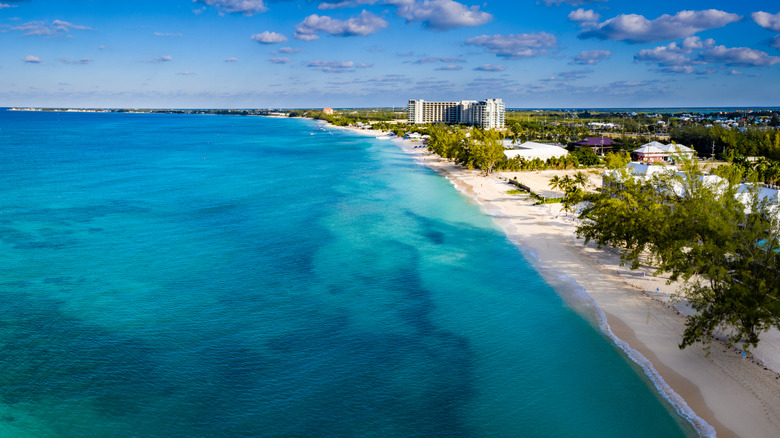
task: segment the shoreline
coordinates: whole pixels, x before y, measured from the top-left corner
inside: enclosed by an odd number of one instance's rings
[[[666,285],[666,278],[652,276],[652,267],[642,267],[638,272],[619,265],[618,255],[606,249],[597,249],[592,243],[586,246],[574,236],[577,219],[555,210],[555,204],[538,206],[506,192],[514,188],[501,178],[538,178],[545,172],[561,174],[566,171],[508,172],[483,176],[480,171],[470,171],[441,158],[423,148],[413,148],[421,143],[388,137],[419,164],[430,168],[447,178],[460,193],[479,205],[481,210],[493,219],[511,241],[570,306],[587,318],[641,369],[662,397],[703,436],[780,436],[780,373],[780,332],[763,337],[752,358],[742,358],[740,350],[715,341],[708,356],[700,344],[682,350],[678,348],[684,325],[684,308],[669,305],[670,294],[675,292],[675,285]],[[328,125],[329,128],[342,129],[373,137],[384,137],[387,133]]]

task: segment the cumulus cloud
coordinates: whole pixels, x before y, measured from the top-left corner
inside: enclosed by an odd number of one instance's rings
[[[579,39],[595,38],[605,40],[625,41],[631,43],[642,43],[666,41],[687,37],[701,31],[722,27],[730,23],[738,21],[743,17],[736,14],[712,9],[701,11],[681,11],[673,16],[665,15],[653,20],[648,20],[644,16],[633,14],[621,15],[598,24],[593,28],[580,34]]]
[[[665,73],[706,74],[712,70],[695,70],[693,66],[711,64],[723,64],[727,66],[738,66],[761,67],[770,66],[780,63],[780,57],[771,56],[764,52],[750,48],[742,47],[728,48],[722,45],[716,45],[713,39],[702,40],[698,37],[690,37],[683,40],[680,44],[673,42],[667,45],[639,51],[634,57],[635,61],[652,63],[658,66],[654,71]]]
[[[326,1],[319,4],[318,9],[322,10],[337,9],[347,8],[351,8],[364,5],[371,5],[376,4],[377,0],[345,0],[343,1],[334,2]]]
[[[440,71],[459,71],[463,69],[463,67],[458,65],[451,64],[449,65],[443,66],[435,69],[435,70]]]
[[[758,50],[742,47],[728,48],[722,45],[719,45],[701,52],[698,58],[704,62],[721,63],[730,66],[740,65],[745,66],[770,66],[780,63],[780,57],[771,56],[764,52]]]
[[[479,6],[468,7],[458,2],[451,0],[426,0],[422,1],[408,0],[388,0],[384,3],[399,7],[396,14],[405,19],[407,23],[416,22],[421,22],[424,28],[441,31],[464,27],[470,27],[482,25],[492,21],[493,15],[479,10]]]
[[[272,44],[279,43],[287,41],[287,37],[281,34],[274,32],[264,31],[264,32],[252,35],[251,39],[259,43],[266,44]]]
[[[588,65],[592,65],[600,63],[601,61],[610,57],[613,53],[609,51],[605,50],[592,50],[590,51],[583,51],[574,57],[574,59],[568,64]]]
[[[174,59],[169,55],[164,55],[166,56],[160,56],[152,59],[152,60],[149,61],[153,63],[168,62]]]
[[[367,68],[372,66],[365,64],[356,64],[352,61],[340,62],[342,61],[332,61],[316,60],[307,64],[307,67],[319,70],[328,73],[337,73],[354,72],[358,68]]]
[[[286,57],[274,57],[276,58],[272,58],[269,60],[271,63],[280,64],[285,64],[291,62],[291,59]]]
[[[546,54],[548,49],[555,48],[557,44],[557,40],[554,35],[544,32],[537,33],[516,34],[504,35],[483,35],[466,40],[464,44],[471,45],[485,48],[489,52],[501,57],[505,57],[513,59],[517,59],[534,57]]]
[[[332,35],[345,37],[352,36],[363,36],[375,33],[386,27],[388,25],[387,21],[376,15],[364,10],[360,14],[347,20],[334,19],[330,17],[313,14],[305,18],[304,21],[297,25],[294,34],[295,38],[307,41],[317,39],[319,33],[327,33]]]
[[[492,72],[501,72],[506,70],[506,67],[502,65],[483,64],[483,65],[477,67],[473,70],[479,71]]]
[[[589,26],[598,22],[601,17],[601,15],[592,10],[585,10],[582,8],[573,11],[568,14],[567,18],[571,21],[580,23],[580,26]]]
[[[654,62],[666,66],[676,66],[687,65],[697,62],[687,56],[696,50],[700,50],[714,47],[716,42],[712,39],[702,40],[698,37],[688,37],[683,40],[681,44],[674,42],[667,45],[653,48],[640,50],[633,58],[637,61]]]
[[[37,57],[32,55],[27,55],[23,60],[23,62],[28,63],[38,64],[42,62],[40,58]]]
[[[18,26],[9,27],[13,30],[22,32],[26,35],[33,36],[59,36],[68,33],[72,30],[91,30],[91,28],[87,26],[76,25],[62,20],[55,20],[50,23],[46,23],[42,21],[36,21],[28,22]]]
[[[248,16],[250,16],[260,12],[265,12],[267,9],[264,4],[264,0],[195,0],[217,8],[218,10],[230,13],[239,13]]]
[[[776,32],[780,32],[780,11],[776,14],[772,14],[765,12],[759,11],[751,14],[751,18],[760,26],[771,30]]]
[[[240,61],[235,57],[229,57],[224,60],[224,62],[228,63],[232,63]]]

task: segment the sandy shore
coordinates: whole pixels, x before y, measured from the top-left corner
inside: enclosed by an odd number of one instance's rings
[[[677,285],[666,285],[666,278],[652,276],[653,269],[647,266],[635,272],[621,266],[616,253],[587,244],[575,237],[576,217],[561,211],[553,205],[535,206],[528,197],[507,194],[513,187],[505,180],[515,178],[534,189],[549,190],[547,183],[552,176],[567,173],[560,171],[497,173],[485,178],[481,172],[464,169],[418,147],[421,143],[394,139],[396,143],[419,163],[435,170],[446,177],[463,194],[477,203],[486,214],[490,215],[553,286],[560,290],[571,305],[590,317],[632,360],[642,367],[661,393],[705,436],[734,437],[780,437],[780,334],[776,330],[762,337],[762,343],[752,357],[743,358],[740,351],[714,343],[708,357],[700,346],[678,349],[684,325],[684,305],[672,306],[669,299]],[[600,185],[600,173],[594,172],[589,175],[591,184]],[[382,131],[356,131],[366,135],[383,137]],[[588,294],[571,294],[572,284],[578,288]]]

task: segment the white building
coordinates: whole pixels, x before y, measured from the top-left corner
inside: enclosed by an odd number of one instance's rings
[[[432,102],[421,100],[409,100],[408,109],[408,122],[414,124],[436,123],[477,125],[487,129],[503,129],[505,125],[505,107],[501,99],[487,99],[482,101]]]
[[[510,140],[505,140],[505,147],[512,147],[512,149],[505,149],[504,154],[507,159],[517,158],[518,157],[527,160],[531,160],[538,158],[543,161],[553,157],[558,158],[568,155],[568,151],[563,147],[556,145],[540,143],[530,141],[517,145],[506,143]]]

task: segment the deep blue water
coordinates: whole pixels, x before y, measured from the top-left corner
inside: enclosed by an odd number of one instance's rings
[[[252,117],[0,112],[0,437],[303,437],[517,437],[522,436],[667,437],[692,435],[692,430],[656,392],[646,377],[591,324],[569,308],[488,219],[438,175],[416,164],[393,144],[342,132],[321,131],[311,121]]]

